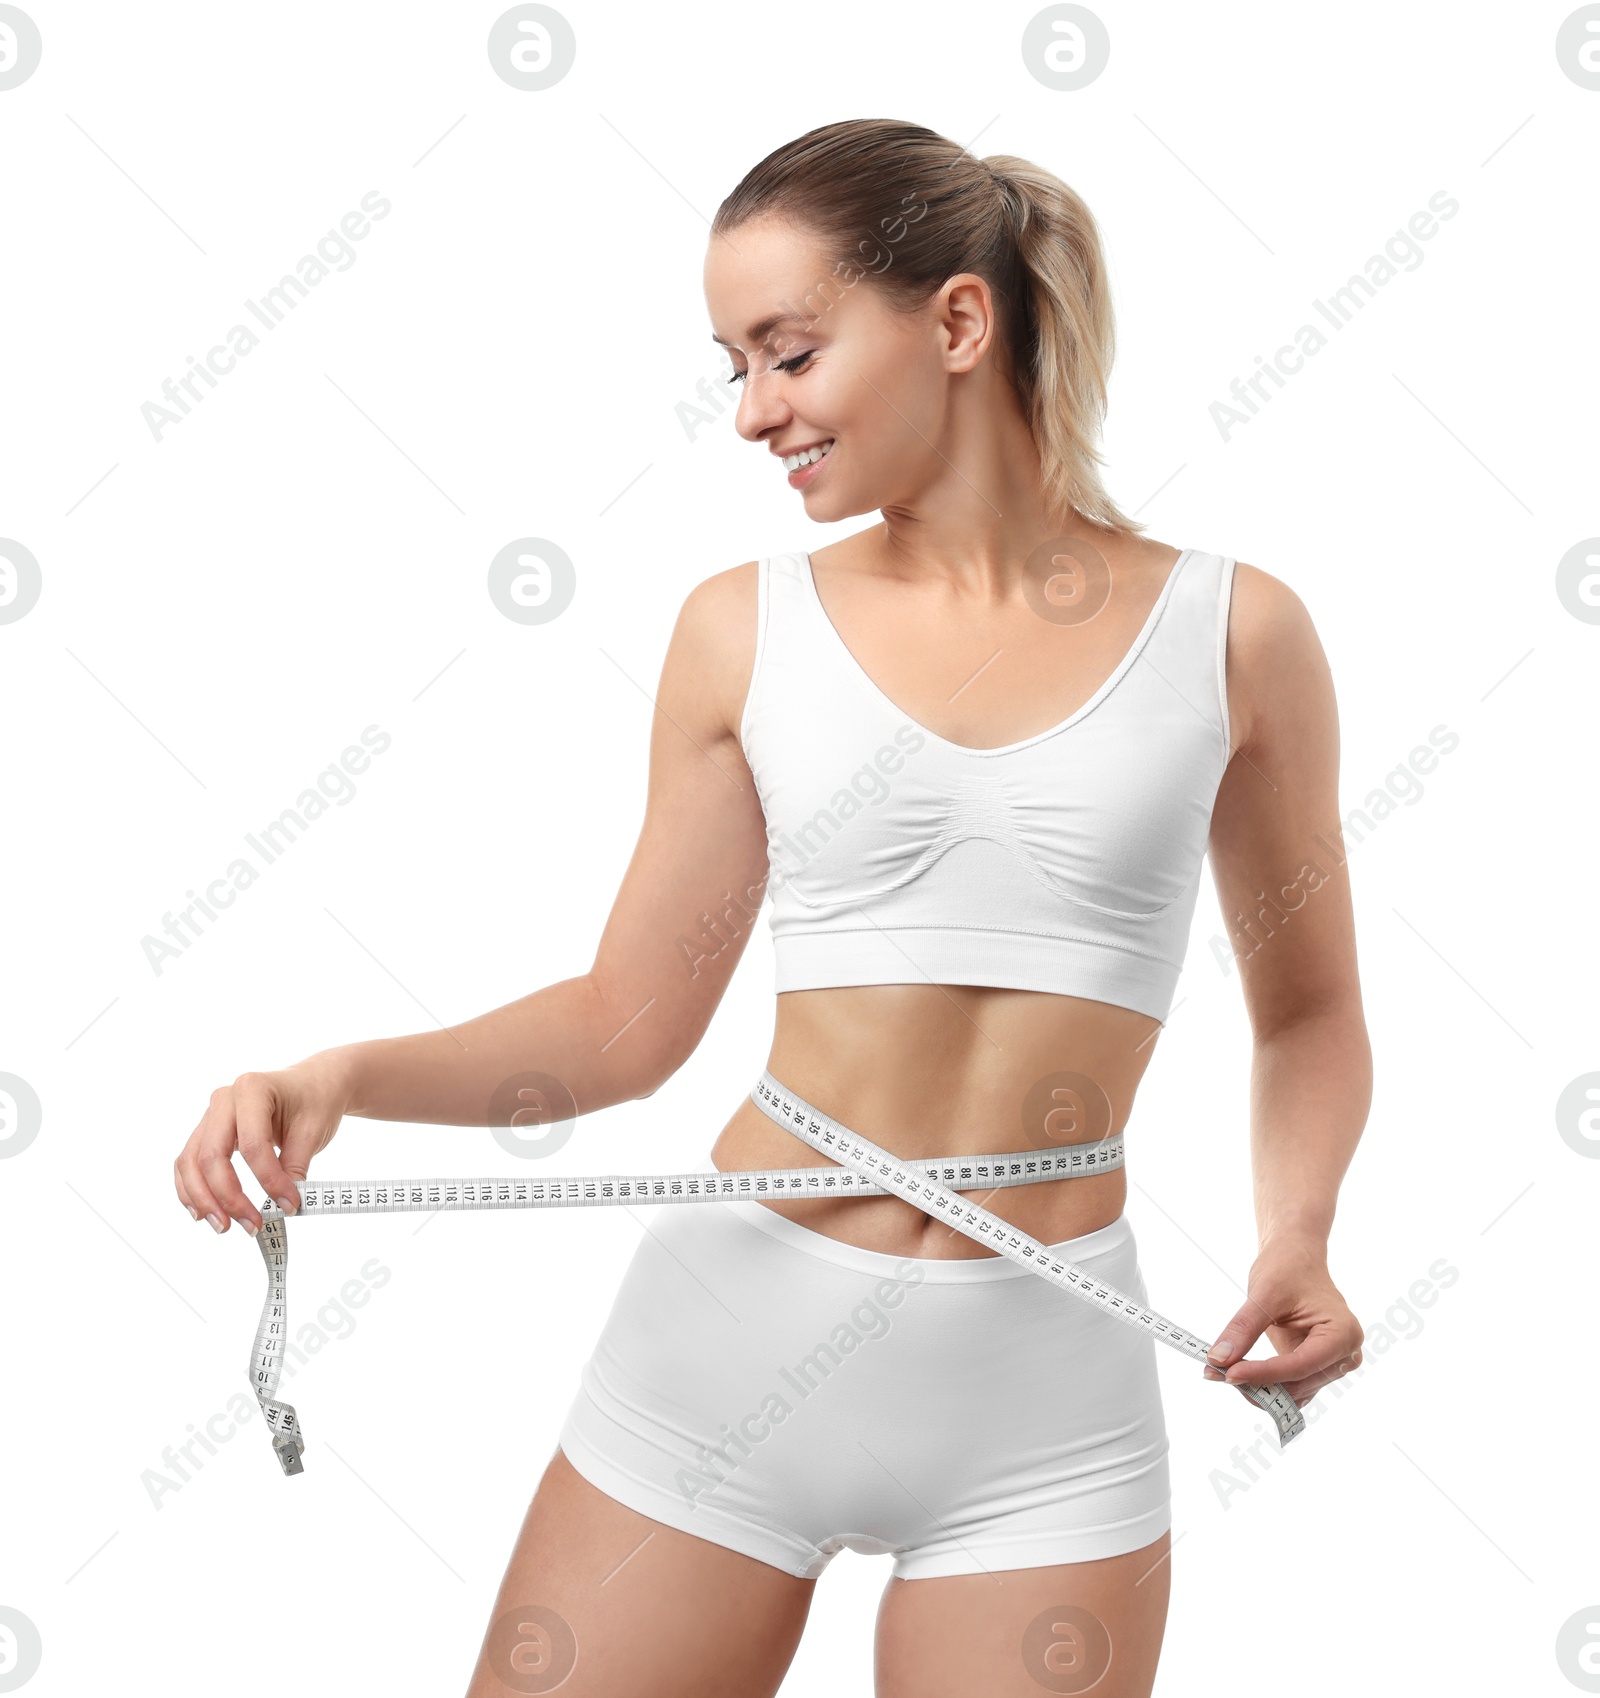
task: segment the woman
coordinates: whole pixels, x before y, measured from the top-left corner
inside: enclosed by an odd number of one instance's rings
[[[780,992],[768,1070],[781,1085],[902,1159],[1040,1149],[1120,1135],[1173,995],[1205,850],[1235,931],[1253,1035],[1252,1148],[1260,1245],[1243,1303],[1218,1334],[1208,1378],[1284,1386],[1298,1404],[1360,1361],[1361,1328],[1330,1279],[1325,1251],[1338,1188],[1367,1115],[1371,1075],[1344,872],[1307,881],[1313,835],[1336,820],[1337,727],[1329,670],[1301,601],[1265,571],[1150,540],[1111,501],[1096,470],[1113,324],[1098,232],[1080,198],[1051,174],[1010,155],[983,161],[919,125],[863,120],[817,129],[764,159],[717,211],[704,272],[713,331],[739,384],[738,433],[779,457],[811,520],[882,519],[812,554],[775,555],[707,578],[685,600],[660,677],[646,821],[590,970],[455,1029],[337,1048],[219,1090],[177,1163],[178,1194],[198,1219],[260,1227],[230,1163],[234,1148],[284,1207],[344,1115],[478,1125],[492,1091],[518,1072],[551,1075],[585,1113],[653,1093],[696,1048],[770,893]],[[1106,1698],[1150,1693],[1167,1613],[1171,1498],[1153,1342],[888,1194],[696,1205],[654,1212],[521,1529],[471,1692],[772,1694],[796,1649],[817,1577],[840,1547],[895,1554],[878,1619],[877,1692],[887,1698],[1093,1689]],[[963,1194],[1143,1301],[1120,1166],[1085,1176]],[[746,1099],[725,1123],[707,1165],[731,1171],[828,1164]],[[1242,1363],[1264,1332],[1280,1354]]]

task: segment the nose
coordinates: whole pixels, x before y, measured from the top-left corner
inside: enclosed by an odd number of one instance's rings
[[[773,379],[779,374],[769,371],[761,372],[751,368],[744,380],[735,420],[735,429],[747,441],[758,442],[766,435],[785,425],[792,416],[792,410],[782,398],[780,387]]]

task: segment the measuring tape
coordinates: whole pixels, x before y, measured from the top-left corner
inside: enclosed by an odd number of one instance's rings
[[[782,1170],[719,1171],[633,1176],[398,1180],[389,1182],[296,1181],[301,1217],[465,1209],[513,1209],[732,1201],[763,1201],[769,1198],[884,1195],[890,1190],[869,1174],[836,1166]],[[287,1251],[286,1217],[277,1202],[267,1198],[260,1206],[264,1224],[255,1237],[268,1271],[268,1290],[251,1360],[252,1386],[271,1433],[273,1447],[286,1474],[301,1474],[304,1442],[294,1406],[276,1398],[288,1329],[286,1293]],[[1094,1143],[1004,1154],[920,1159],[903,1165],[936,1186],[1004,1187],[1103,1172],[1124,1166],[1125,1148],[1120,1134]]]
[[[839,1163],[835,1167],[621,1176],[296,1182],[302,1216],[478,1209],[518,1209],[730,1201],[756,1202],[783,1197],[899,1195],[961,1231],[1190,1354],[1204,1360],[1208,1345],[1084,1272],[948,1188],[1000,1188],[1109,1171],[1124,1166],[1125,1148],[1121,1134],[1092,1143],[993,1155],[902,1160],[850,1132],[786,1090],[764,1071],[750,1098],[775,1121]],[[252,1352],[251,1381],[285,1475],[303,1473],[304,1439],[294,1406],[276,1398],[287,1335],[287,1219],[270,1197],[260,1206],[263,1224],[256,1237],[268,1273],[268,1290]],[[1274,1417],[1283,1444],[1304,1428],[1304,1417],[1280,1386],[1243,1389]]]
[[[911,1165],[847,1129],[781,1086],[766,1070],[751,1093],[752,1100],[778,1124],[854,1172],[873,1178],[888,1190],[1043,1277],[1199,1361],[1206,1361],[1211,1345],[1083,1269],[1054,1255],[1048,1247],[934,1180],[914,1174]],[[1282,1448],[1305,1428],[1304,1415],[1280,1383],[1258,1387],[1246,1384],[1238,1387],[1273,1418]]]

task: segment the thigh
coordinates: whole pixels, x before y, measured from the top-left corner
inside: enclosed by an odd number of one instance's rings
[[[800,1638],[815,1584],[748,1556],[665,1525],[616,1502],[577,1472],[559,1448],[546,1469],[527,1513],[495,1604],[467,1698],[505,1698],[506,1694],[560,1691],[561,1698],[681,1698],[768,1698],[778,1690]]]
[[[1165,1627],[1170,1587],[1170,1531],[1140,1550],[1097,1561],[889,1582],[880,1604],[875,1637],[876,1698],[967,1698],[979,1691],[987,1698],[1041,1698],[1041,1693],[1092,1693],[1094,1698],[1150,1698]]]

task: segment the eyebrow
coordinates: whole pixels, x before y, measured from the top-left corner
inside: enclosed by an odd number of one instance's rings
[[[747,334],[750,341],[758,343],[764,341],[771,331],[782,324],[793,323],[809,327],[814,321],[791,311],[773,313],[751,326]],[[727,347],[732,346],[713,331],[711,339],[720,346]]]

